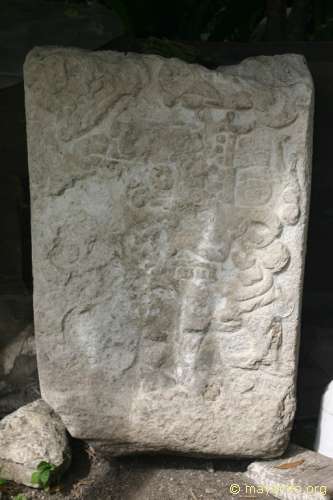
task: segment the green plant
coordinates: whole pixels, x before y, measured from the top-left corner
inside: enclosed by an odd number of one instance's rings
[[[23,494],[18,494],[16,495],[11,497],[12,500],[28,500],[28,498]]]
[[[4,486],[7,482],[7,480],[2,478],[0,478],[0,486]]]
[[[47,462],[43,461],[39,463],[39,464],[36,471],[33,472],[31,479],[32,484],[37,485],[41,488],[48,490],[53,476],[56,469],[56,466]]]

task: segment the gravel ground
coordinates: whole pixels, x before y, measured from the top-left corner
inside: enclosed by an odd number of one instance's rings
[[[245,486],[251,484],[243,474],[249,462],[240,461],[195,459],[183,457],[153,456],[139,456],[116,459],[111,462],[98,455],[91,448],[86,448],[76,441],[73,445],[73,464],[59,486],[54,488],[49,492],[43,492],[9,483],[2,489],[3,495],[1,500],[10,500],[19,493],[25,494],[27,499],[40,500],[76,500],[80,499],[91,500],[206,500],[242,499],[247,496]],[[230,494],[230,487],[233,483],[240,486],[240,492],[236,495]],[[265,499],[271,499],[270,495],[265,495]]]

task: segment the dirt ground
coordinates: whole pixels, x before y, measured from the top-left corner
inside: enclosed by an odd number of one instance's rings
[[[72,465],[59,486],[55,487],[49,492],[43,492],[9,483],[2,488],[2,500],[11,500],[15,495],[22,493],[30,500],[81,500],[203,500],[242,499],[247,496],[246,491],[246,486],[251,484],[243,474],[249,462],[240,461],[195,459],[183,457],[151,456],[140,456],[117,459],[111,462],[96,454],[92,449],[85,447],[76,441],[73,445],[73,460]],[[231,485],[239,485],[240,490],[239,494],[231,495],[230,490]],[[265,499],[274,498],[266,495]]]

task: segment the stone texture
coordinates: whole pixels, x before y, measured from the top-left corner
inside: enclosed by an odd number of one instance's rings
[[[37,468],[40,462],[45,461],[56,466],[59,475],[70,465],[71,455],[65,427],[60,418],[43,400],[38,400],[23,407],[2,419],[0,423],[0,474],[2,478],[10,480],[27,485],[32,487],[31,478],[32,474]]]
[[[292,445],[284,456],[277,460],[263,461],[253,462],[248,468],[246,474],[255,484],[257,488],[250,490],[249,487],[247,493],[256,493],[259,497],[268,493],[279,499],[286,500],[328,500],[333,498],[333,460],[310,450],[307,450],[298,446]]]
[[[34,329],[32,323],[33,319],[32,296],[27,293],[0,294],[0,419],[4,416],[14,411],[20,407],[34,400],[40,398],[34,335]]]
[[[295,370],[310,180],[313,98],[312,81],[302,56],[290,55],[249,59],[239,65],[212,71],[174,59],[108,52],[91,53],[74,49],[35,48],[25,62],[26,107],[31,190],[35,321],[42,396],[60,415],[73,436],[88,440],[113,455],[139,451],[166,451],[217,456],[276,456],[285,450],[295,408]]]
[[[13,337],[12,341],[0,349],[0,418],[14,411],[20,407],[35,400],[40,398],[36,353],[35,347],[34,330],[33,325],[30,324],[20,332]]]

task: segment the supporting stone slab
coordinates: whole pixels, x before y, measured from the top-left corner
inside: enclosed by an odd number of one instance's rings
[[[266,493],[274,496],[282,500],[329,500],[333,498],[333,460],[315,452],[292,444],[282,458],[266,461],[257,461],[250,464],[245,474],[256,485],[248,488],[247,494],[258,497],[264,497]]]

